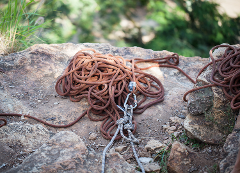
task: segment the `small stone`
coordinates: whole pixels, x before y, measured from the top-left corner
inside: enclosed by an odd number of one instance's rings
[[[145,157],[140,157],[139,160],[141,163],[148,163],[153,162],[153,158]]]
[[[182,132],[174,132],[173,135],[177,138],[180,134]]]
[[[184,120],[183,119],[176,116],[168,118],[174,123],[179,123],[179,124],[183,123]]]
[[[212,153],[212,149],[210,148],[208,148],[207,151],[210,155]]]
[[[143,164],[144,170],[147,172],[153,172],[157,173],[160,172],[161,168],[161,166],[157,163],[154,162],[152,163]]]
[[[148,151],[150,151],[148,150],[153,151],[157,149],[163,148],[167,145],[161,143],[160,141],[152,139],[153,140],[148,141],[146,147],[145,145],[145,149]]]
[[[170,136],[173,132],[174,134],[174,131],[168,130],[168,133]]]
[[[176,126],[172,126],[167,129],[170,131],[176,131],[177,130]]]
[[[116,153],[114,148],[111,148],[109,151],[110,154],[112,154]]]
[[[162,126],[164,130],[168,129],[170,126],[168,125],[164,125]]]
[[[149,152],[144,148],[141,152],[140,150],[138,154],[139,154],[139,157],[151,157],[151,153]]]
[[[89,140],[96,140],[97,138],[97,134],[95,133],[91,133],[89,137]]]
[[[178,114],[177,116],[182,119],[183,119],[187,118],[182,114]]]
[[[121,152],[127,148],[127,146],[119,146],[115,148],[116,153],[117,152]]]
[[[60,103],[58,102],[54,102],[54,105],[58,105]]]

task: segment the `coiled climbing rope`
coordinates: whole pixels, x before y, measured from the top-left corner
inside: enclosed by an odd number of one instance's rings
[[[127,60],[120,56],[114,56],[110,54],[105,55],[98,53],[93,49],[85,49],[76,53],[65,70],[62,76],[57,80],[55,88],[58,94],[62,96],[69,96],[71,101],[77,102],[84,98],[88,100],[90,107],[84,112],[74,121],[65,125],[59,125],[51,124],[30,115],[14,114],[5,113],[0,115],[1,116],[20,116],[31,118],[51,127],[62,128],[68,127],[73,125],[81,119],[84,115],[88,116],[91,121],[103,121],[100,129],[102,136],[107,139],[111,139],[114,134],[114,130],[116,130],[117,120],[121,118],[123,114],[116,105],[122,106],[129,92],[128,86],[131,80],[137,84],[132,91],[138,98],[138,105],[134,110],[134,114],[139,114],[145,111],[149,107],[164,100],[164,89],[162,83],[154,76],[141,71],[154,67],[166,67],[178,69],[180,71],[190,80],[195,83],[195,81],[189,77],[186,73],[177,66],[179,63],[179,56],[175,53],[170,56],[167,56],[163,58],[147,59],[148,60],[138,58],[129,60]],[[137,63],[148,62],[155,63],[152,66],[144,68],[138,68]],[[131,105],[134,101],[133,97],[128,98],[128,104]],[[5,119],[1,118],[3,122],[0,127],[6,125],[7,121]],[[137,126],[133,116],[134,129],[133,134],[136,130]],[[115,139],[120,139],[122,135],[117,135]],[[128,67],[127,62],[132,65]]]
[[[210,78],[210,82],[211,80],[212,84],[207,85],[192,89],[185,93],[183,98],[185,102],[186,100],[187,102],[186,96],[190,93],[197,90],[209,87],[216,86],[220,86],[222,89],[225,95],[230,101],[230,105],[233,110],[239,109],[240,107],[240,48],[235,47],[230,45],[217,45],[210,50],[209,55],[210,53],[211,62],[204,67],[203,68],[199,73],[198,76],[209,66],[212,65],[212,72]],[[226,49],[223,55],[217,59],[214,59],[213,55],[213,51],[218,48],[220,48],[221,47],[225,47]]]
[[[150,106],[164,100],[164,88],[160,81],[154,76],[141,71],[155,66],[162,67],[169,67],[178,69],[190,79],[191,79],[187,74],[177,67],[179,63],[179,56],[176,54],[162,58],[145,60],[137,58],[130,60],[126,60],[120,56],[114,56],[110,54],[105,55],[98,53],[92,49],[85,49],[78,52],[73,58],[64,72],[61,78],[58,79],[55,87],[58,94],[62,96],[69,96],[71,101],[77,102],[86,97],[90,106],[86,113],[90,120],[95,121],[103,121],[100,130],[104,138],[111,139],[117,127],[117,121],[123,116],[119,112],[118,105],[122,106],[129,92],[128,86],[131,81],[135,82],[136,86],[132,92],[138,96],[144,96],[139,100],[138,98],[138,106],[134,109],[134,113],[137,114],[144,112]],[[136,65],[142,62],[151,62],[157,64],[144,68],[140,68]],[[134,101],[133,97],[129,97],[128,104],[132,104]],[[134,129],[133,134],[136,130],[136,123],[133,118]],[[128,62],[132,64],[131,67],[126,66]],[[116,139],[122,138],[121,135],[117,135]],[[92,54],[85,51],[92,51]],[[151,102],[146,98],[151,98]]]
[[[142,95],[141,99],[138,101],[138,105],[134,112],[136,114],[142,113],[150,106],[159,102],[163,101],[164,89],[160,81],[155,77],[142,71],[154,67],[168,67],[177,69],[183,73],[186,77],[194,83],[197,83],[177,66],[179,63],[179,56],[176,54],[162,58],[154,59],[138,59],[126,60],[120,56],[114,56],[109,54],[103,55],[92,49],[86,49],[78,52],[72,59],[63,74],[58,80],[56,84],[56,90],[59,95],[65,96],[69,96],[72,101],[79,101],[86,97],[90,106],[88,110],[84,111],[75,121],[65,125],[57,125],[51,124],[30,115],[3,113],[0,116],[22,116],[34,119],[48,126],[59,128],[63,128],[71,126],[80,120],[86,113],[90,120],[95,121],[103,121],[100,130],[104,138],[111,139],[114,133],[113,132],[117,125],[116,124],[117,120],[122,116],[117,105],[123,105],[124,101],[129,93],[128,86],[130,81],[135,81],[137,85],[133,92],[138,96]],[[213,47],[210,51],[211,62],[201,69],[198,76],[209,66],[212,65],[212,73],[210,78],[211,84],[192,89],[185,93],[183,99],[187,101],[186,96],[190,93],[197,90],[213,86],[221,86],[226,96],[231,102],[231,109],[240,109],[240,48],[228,45],[220,45]],[[219,47],[226,47],[225,53],[219,59],[214,59],[212,52]],[[150,62],[155,64],[149,67],[144,68],[140,68],[136,65],[143,62]],[[0,128],[8,123],[4,118],[0,118],[1,123]],[[129,104],[135,100],[130,96]],[[132,63],[132,67],[127,66],[127,62]],[[147,98],[152,98],[151,101],[146,103]],[[133,124],[136,124],[136,123],[133,116]],[[136,130],[136,125],[134,127],[133,134]],[[116,138],[117,139],[121,138],[120,134]],[[92,51],[92,54],[85,51]]]
[[[110,54],[105,55],[98,53],[93,49],[85,49],[76,53],[65,70],[63,74],[57,81],[55,88],[57,93],[62,96],[69,96],[71,101],[76,102],[80,101],[85,97],[88,101],[90,107],[80,115],[77,119],[70,123],[65,125],[59,125],[51,124],[30,115],[15,114],[7,113],[1,113],[0,116],[14,116],[31,118],[51,127],[62,128],[70,127],[79,121],[82,117],[86,115],[93,121],[102,121],[100,129],[102,136],[107,139],[112,139],[104,150],[102,162],[102,172],[104,172],[105,160],[105,156],[108,148],[112,145],[113,141],[122,137],[130,140],[136,160],[144,173],[144,169],[139,160],[133,142],[137,140],[133,135],[137,127],[132,113],[138,114],[142,113],[149,107],[164,100],[164,88],[160,81],[155,77],[142,71],[154,67],[168,67],[177,69],[185,75],[189,80],[195,84],[196,82],[177,66],[179,63],[179,56],[176,54],[162,58],[144,60],[138,58],[130,60],[126,60],[120,56],[114,56]],[[210,57],[212,61],[208,64],[199,72],[198,77],[208,66],[212,65],[212,72],[210,80],[213,84],[203,86],[190,90],[184,94],[183,101],[187,101],[186,96],[192,92],[203,88],[215,86],[221,86],[226,96],[231,102],[231,109],[240,109],[240,49],[229,45],[219,45],[214,47],[210,51]],[[215,60],[212,54],[212,51],[220,47],[226,47],[225,53],[219,59]],[[136,65],[143,62],[150,62],[156,64],[145,68],[140,68]],[[0,128],[8,123],[4,118],[0,118],[3,123]],[[131,86],[131,82],[135,84],[130,91],[128,86]],[[127,63],[132,63],[131,67],[127,66]],[[127,120],[130,124],[122,124]],[[131,113],[126,112],[130,107]],[[0,69],[0,72],[4,73],[4,69]],[[132,105],[136,105],[134,111]],[[125,104],[125,108],[120,107]],[[90,51],[94,53],[87,53]],[[129,97],[131,95],[136,97]],[[138,96],[138,102],[136,102]],[[128,115],[132,118],[127,117]],[[122,112],[124,112],[124,117]]]

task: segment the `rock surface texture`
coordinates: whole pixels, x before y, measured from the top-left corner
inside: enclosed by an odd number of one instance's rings
[[[223,147],[224,155],[224,159],[220,162],[219,166],[220,170],[220,173],[231,173],[235,164],[238,153],[240,146],[240,117],[239,114],[233,131],[231,134],[229,134]]]
[[[173,53],[166,51],[156,51],[148,50],[136,47],[124,48],[120,48],[114,47],[108,44],[75,44],[67,43],[69,44],[51,45],[35,45],[23,51],[5,56],[0,56],[0,66],[5,72],[0,72],[0,113],[16,113],[29,114],[36,117],[53,124],[68,124],[74,120],[89,107],[87,100],[79,102],[72,102],[67,98],[59,96],[55,90],[55,84],[58,78],[60,77],[75,53],[84,48],[92,48],[103,54],[120,55],[127,59],[136,58],[142,58],[144,59],[164,57]],[[7,117],[8,122],[7,126],[1,128],[0,139],[0,146],[1,150],[0,159],[0,172],[101,172],[101,157],[103,149],[110,142],[101,137],[99,129],[101,122],[94,122],[89,120],[88,117],[83,117],[77,124],[65,129],[48,127],[34,120],[29,119],[13,118]],[[144,148],[150,140],[156,140],[161,142],[172,133],[176,133],[178,126],[172,127],[166,133],[162,127],[172,116],[172,121],[178,121],[178,123],[183,123],[177,117],[183,118],[187,115],[186,104],[182,99],[183,94],[194,86],[179,70],[161,67],[155,67],[145,71],[157,77],[162,82],[165,92],[164,101],[149,108],[143,113],[139,115],[134,115],[137,123],[137,131],[135,136],[140,140],[140,144],[135,148],[141,157],[151,157],[152,151]],[[112,152],[107,155],[106,166],[106,172],[135,172],[136,164],[133,155],[126,142],[120,140],[114,144],[114,147],[124,146],[119,153]],[[194,79],[202,67],[208,63],[208,59],[203,59],[199,57],[180,57],[180,62],[179,67],[189,74]],[[221,93],[217,95],[213,93],[209,96],[211,103],[218,99],[221,103]],[[154,163],[150,165],[145,165],[146,169],[159,171],[160,167],[157,167]],[[150,65],[147,62],[138,66],[145,67]],[[201,112],[206,109],[211,109],[209,106],[198,111]],[[189,120],[186,120],[186,128]],[[221,131],[218,132],[222,135]]]
[[[207,171],[206,168],[208,165],[208,160],[204,159],[201,155],[195,152],[191,149],[183,144],[179,142],[174,142],[172,145],[172,147],[168,162],[168,169],[169,173],[181,173],[194,172],[194,171],[198,172],[202,172]],[[205,165],[205,167],[202,167],[202,165]]]
[[[47,172],[45,173],[52,172],[91,172],[96,173],[101,170],[101,155],[94,152],[88,151],[88,150],[81,138],[74,133],[66,131],[62,131],[53,136],[48,142],[43,145],[35,152],[32,155],[25,159],[23,163],[17,167],[12,169],[6,172],[12,173],[17,172],[37,172]],[[108,155],[108,160],[106,168],[106,172],[136,172],[134,167],[130,165],[117,153],[112,153]],[[111,167],[108,166],[111,165]]]

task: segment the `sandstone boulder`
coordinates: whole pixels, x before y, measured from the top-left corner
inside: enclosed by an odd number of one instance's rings
[[[211,169],[208,169],[213,165],[209,165],[207,160],[204,158],[198,153],[193,151],[193,150],[181,143],[176,141],[172,145],[172,147],[169,158],[168,159],[168,165],[167,163],[168,171],[170,173],[178,173],[197,172],[204,172]]]
[[[206,88],[190,93],[188,99],[188,108],[189,112],[184,122],[184,127],[190,137],[198,139],[204,142],[213,144],[217,144],[221,143],[225,141],[227,135],[232,132],[235,120],[234,114],[231,109],[229,100],[227,100],[221,88],[219,87],[213,87],[209,88]],[[198,78],[195,87],[197,87],[210,84],[210,77],[212,69],[210,65]],[[216,59],[220,57],[220,56],[224,54],[225,48],[217,48],[213,53],[213,57]]]
[[[166,147],[166,145],[161,143],[160,141],[156,140],[150,140],[149,142],[148,140],[146,147],[145,145],[145,149],[151,152],[156,153],[157,153]]]

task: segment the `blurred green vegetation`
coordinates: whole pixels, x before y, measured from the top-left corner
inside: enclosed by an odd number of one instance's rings
[[[208,52],[214,46],[223,43],[235,44],[239,43],[240,29],[240,17],[232,18],[224,14],[220,14],[217,9],[218,4],[207,0],[168,0],[176,5],[171,5],[163,0],[80,0],[36,0],[29,8],[30,11],[39,7],[38,14],[43,17],[47,23],[45,28],[41,33],[40,38],[46,43],[61,43],[72,42],[76,43],[93,42],[107,42],[115,46],[139,46],[145,48],[156,50],[166,50],[178,53],[185,56],[194,56],[209,57]],[[2,8],[8,2],[4,0],[0,4]]]
[[[0,54],[7,54],[19,51],[30,46],[35,43],[35,41],[40,39],[36,37],[39,32],[44,28],[44,19],[43,17],[39,17],[37,13],[36,14],[37,10],[36,8],[35,11],[29,11],[28,8],[34,1],[35,0],[29,0],[28,2],[25,0],[10,0],[7,2],[6,0],[7,5],[3,6],[2,10],[0,12]]]

